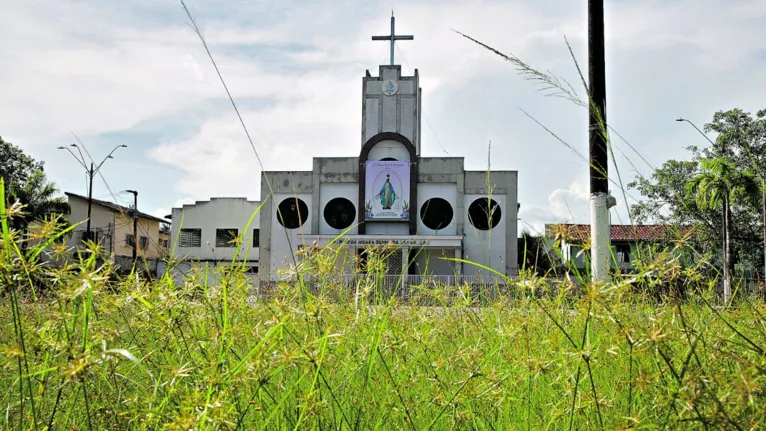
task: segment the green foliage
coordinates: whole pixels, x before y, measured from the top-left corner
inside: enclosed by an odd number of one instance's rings
[[[107,260],[99,265],[97,247],[83,260],[55,268],[29,260],[17,245],[0,186],[0,282],[9,288],[0,304],[0,313],[9,317],[0,329],[0,429],[468,429],[608,429],[667,428],[756,429],[764,425],[762,412],[766,409],[766,337],[760,329],[766,322],[763,302],[739,298],[738,307],[720,310],[712,305],[714,278],[702,276],[708,264],[703,258],[688,266],[679,265],[678,245],[648,252],[640,263],[641,273],[615,284],[575,286],[530,274],[476,303],[469,286],[457,286],[448,303],[441,295],[449,289],[436,285],[421,294],[434,300],[426,307],[380,294],[374,270],[387,251],[379,248],[366,262],[371,274],[345,292],[335,277],[336,251],[328,247],[303,251],[299,277],[255,296],[241,267],[233,263],[220,272],[212,284],[206,272],[192,273],[179,285],[168,276],[149,282],[133,274],[120,280]],[[655,303],[656,286],[681,286],[688,295],[686,302],[658,293],[664,305]],[[44,226],[48,241],[31,247],[34,254],[64,232]],[[38,279],[55,288],[41,296],[32,280]]]
[[[21,205],[21,213],[12,219],[13,228],[26,233],[30,225],[34,222],[64,214],[69,214],[71,210],[66,198],[58,195],[59,191],[54,183],[48,180],[43,170],[43,162],[38,162],[27,155],[19,147],[4,141],[0,137],[0,177],[5,179],[7,194],[6,205]]]
[[[5,141],[0,136],[0,178],[4,178],[7,189],[16,184],[23,184],[31,177],[36,170],[43,170],[44,162],[40,162],[36,161],[25,153],[21,148],[9,142]]]
[[[755,175],[747,169],[743,170],[738,169],[733,162],[723,157],[718,157],[711,159],[703,159],[700,163],[701,173],[691,179],[686,185],[687,193],[696,200],[697,205],[703,209],[723,207],[729,200],[743,204],[759,204],[759,198],[761,194],[760,185]]]
[[[557,245],[543,235],[533,235],[527,230],[523,230],[519,239],[517,248],[519,257],[518,267],[523,271],[530,271],[538,276],[559,276],[565,273],[566,268],[561,258]]]
[[[722,249],[723,213],[721,205],[725,190],[731,189],[732,193],[729,205],[729,226],[733,263],[740,264],[742,268],[763,268],[763,216],[761,183],[766,173],[766,110],[759,111],[755,116],[737,109],[716,112],[712,121],[704,126],[704,131],[717,133],[714,144],[703,149],[693,146],[687,147],[691,154],[690,160],[669,160],[652,172],[650,177],[638,176],[627,188],[637,190],[645,199],[631,206],[631,215],[636,222],[697,226],[692,244],[698,252]],[[690,131],[690,139],[702,139]],[[719,256],[719,265],[723,264]]]
[[[24,215],[13,220],[14,228],[21,230],[26,230],[31,223],[62,214],[69,214],[71,209],[65,196],[57,196],[59,192],[54,183],[49,182],[42,171],[38,169],[34,171],[30,177],[23,183],[13,185],[10,190],[10,201],[21,203],[24,207]]]

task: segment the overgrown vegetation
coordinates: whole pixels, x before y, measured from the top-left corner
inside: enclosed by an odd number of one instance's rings
[[[6,205],[18,204],[24,206],[24,212],[10,221],[13,227],[25,234],[31,224],[40,220],[54,218],[59,215],[68,214],[71,210],[66,198],[59,195],[59,191],[55,184],[49,181],[44,171],[44,162],[35,160],[19,147],[0,138],[0,177],[5,181],[6,195]]]
[[[751,192],[730,195],[738,201],[716,199],[728,186],[711,195],[686,189],[694,177],[704,184],[704,156],[688,163],[670,161],[651,178],[631,184],[649,198],[633,209],[634,217],[703,226],[709,234],[690,241],[686,238],[639,253],[634,273],[607,285],[591,284],[580,274],[574,274],[578,283],[553,277],[566,270],[539,238],[524,235],[523,268],[519,278],[497,285],[416,287],[405,296],[393,295],[380,284],[385,249],[367,258],[367,272],[349,285],[336,282],[334,249],[315,249],[301,257],[294,281],[279,284],[267,295],[251,287],[244,269],[233,264],[209,281],[208,273],[194,273],[179,282],[168,273],[154,281],[134,274],[121,279],[95,245],[77,261],[56,269],[41,263],[43,249],[66,252],[54,239],[73,229],[48,218],[24,236],[22,200],[8,207],[0,179],[0,282],[3,286],[0,310],[7,317],[0,331],[0,429],[549,429],[626,429],[649,428],[715,429],[758,429],[764,426],[766,375],[766,321],[763,298],[742,296],[736,289],[724,308],[718,307],[718,263],[707,244],[720,248],[721,212],[711,204],[731,205],[734,247],[746,247],[737,235],[737,223],[758,224]],[[569,83],[536,71],[512,56],[507,56],[527,77],[559,90],[558,95],[587,108]],[[717,113],[725,139],[741,143],[742,128],[730,129]],[[753,175],[760,176],[754,139],[747,147]],[[666,216],[667,202],[678,213]],[[746,166],[735,159],[733,170]],[[763,130],[763,122],[749,131]]]
[[[657,251],[634,278],[610,286],[558,284],[525,272],[505,290],[492,285],[494,296],[467,287],[431,289],[430,306],[416,307],[394,296],[377,295],[375,271],[344,293],[332,281],[332,248],[318,250],[300,267],[321,285],[315,287],[299,282],[279,284],[270,296],[254,296],[240,267],[231,266],[210,285],[206,274],[195,274],[178,286],[168,275],[152,282],[131,276],[115,281],[110,265],[96,266],[96,247],[88,258],[59,269],[48,268],[39,262],[41,247],[63,231],[47,224],[34,233],[37,240],[26,255],[20,251],[19,236],[8,224],[18,210],[1,207],[0,283],[8,287],[0,307],[6,318],[0,332],[1,429],[605,429],[646,427],[756,429],[763,425],[766,349],[763,302],[736,299],[737,308],[719,309],[712,305],[711,277],[701,275],[707,263],[681,270],[672,248]],[[658,281],[682,284],[690,294],[686,301],[664,296],[661,306],[654,299]],[[52,288],[44,292],[33,289],[32,279],[42,279]],[[450,307],[444,307],[446,294],[451,294]]]

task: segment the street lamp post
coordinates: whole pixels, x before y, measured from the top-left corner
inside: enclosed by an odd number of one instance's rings
[[[98,173],[106,160],[112,158],[112,154],[119,148],[127,148],[127,145],[124,144],[116,146],[99,164],[94,167],[94,163],[91,161],[90,166],[87,165],[78,144],[71,144],[70,146],[76,148],[80,157],[79,157],[67,147],[60,146],[58,149],[67,150],[78,162],[85,169],[89,179],[88,194],[87,220],[86,229],[86,239],[91,241],[91,219],[92,201],[93,179],[96,173]]]
[[[138,243],[137,230],[137,200],[138,192],[133,190],[127,190],[125,191],[134,195],[134,202],[133,215],[132,213],[133,219],[133,236],[134,242],[132,252],[132,258],[135,263],[137,256],[137,247]]]

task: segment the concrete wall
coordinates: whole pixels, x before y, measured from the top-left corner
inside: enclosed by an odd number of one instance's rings
[[[415,274],[420,275],[424,274],[435,275],[454,275],[458,273],[456,269],[457,264],[453,261],[445,260],[444,258],[452,259],[456,257],[454,249],[423,248],[418,250],[415,258],[416,268]]]
[[[458,210],[455,204],[457,201],[457,183],[418,183],[418,208],[412,211],[412,215],[418,217],[418,229],[417,231],[419,235],[458,235],[458,224],[457,220]],[[436,197],[442,198],[453,204],[453,217],[451,223],[447,226],[439,230],[434,230],[427,227],[423,224],[421,216],[421,211],[427,200]]]
[[[375,77],[368,75],[363,79],[362,132],[361,146],[374,135],[383,132],[397,132],[408,138],[416,148],[416,153],[420,155],[420,98],[419,77],[416,69],[413,76],[401,76],[401,66],[396,65],[392,66],[379,66],[379,76]],[[395,95],[385,95],[382,91],[382,84],[389,79],[394,80],[399,87]]]
[[[418,234],[423,235],[462,235],[464,239],[464,257],[491,266],[502,273],[517,275],[517,171],[494,171],[489,174],[489,191],[487,171],[464,171],[464,158],[450,157],[446,158],[418,158],[418,206],[412,209],[412,216],[418,217]],[[292,265],[291,248],[294,253],[301,244],[296,234],[339,234],[337,230],[329,227],[323,217],[324,205],[335,196],[347,197],[356,207],[358,190],[358,159],[354,157],[344,158],[324,158],[314,159],[314,171],[290,172],[266,172],[276,195],[266,201],[261,213],[261,226],[270,226],[261,233],[261,275],[267,277],[274,274],[276,268]],[[491,195],[501,206],[502,217],[499,225],[490,231],[482,232],[471,226],[467,216],[468,206],[474,199]],[[420,208],[426,200],[433,197],[441,197],[453,204],[453,221],[447,228],[437,231],[426,228],[420,219]],[[297,195],[309,206],[309,214],[305,224],[298,229],[286,230],[276,221],[276,205],[283,199]],[[367,224],[367,233],[374,235],[406,235],[410,232],[407,223],[383,222]],[[261,196],[269,196],[270,190],[262,179]],[[469,275],[478,272],[466,264],[463,272]],[[285,236],[285,231],[289,234],[290,247]]]
[[[184,283],[184,279],[188,279],[193,277],[196,279],[207,280],[208,285],[217,285],[220,279],[220,272],[222,268],[231,266],[231,262],[211,262],[190,261],[177,264],[174,268],[170,269],[170,275],[176,285],[181,287]],[[245,273],[248,285],[244,287],[250,289],[258,286],[259,282],[257,272],[254,271]],[[158,276],[162,276],[166,268],[165,263],[161,261],[157,263],[157,270]],[[257,268],[257,263],[247,262],[238,262],[246,267]]]
[[[480,230],[471,225],[468,215],[468,208],[473,201],[487,197],[486,193],[476,194],[465,194],[464,205],[465,209],[464,218],[466,222],[464,229],[464,258],[469,261],[490,267],[501,272],[506,272],[506,259],[511,257],[505,253],[506,247],[506,223],[508,216],[505,208],[506,196],[493,193],[491,199],[497,202],[501,210],[501,218],[497,226],[489,230]],[[465,264],[463,270],[465,275],[490,274],[474,265]]]
[[[410,153],[404,145],[398,142],[391,140],[385,140],[376,144],[370,151],[368,157],[368,161],[381,160],[385,158],[393,158],[399,161],[410,161]]]
[[[170,242],[170,249],[175,248],[173,256],[193,260],[218,260],[231,261],[237,249],[233,247],[216,247],[216,229],[231,228],[238,228],[238,233],[244,237],[237,260],[259,261],[259,248],[253,247],[253,229],[260,229],[260,217],[256,214],[246,232],[245,228],[248,221],[258,209],[260,202],[256,201],[250,201],[244,198],[213,198],[209,201],[200,201],[172,210],[172,220]],[[201,247],[179,247],[178,242],[178,233],[181,228],[201,228]]]
[[[353,214],[349,234],[352,235],[358,233],[358,212],[356,210],[358,199],[358,185],[353,183],[320,183],[319,192],[320,192],[319,205],[316,211],[317,216],[315,220],[318,224],[318,234],[328,234],[337,235],[341,234],[343,230],[336,229],[330,226],[325,219],[324,214],[324,209],[328,202],[333,199],[339,197],[347,199],[351,202],[355,210]]]
[[[139,217],[137,221],[137,250],[137,256],[142,256],[148,259],[156,259],[165,256],[166,250],[159,246],[159,222]],[[115,213],[114,248],[115,254],[125,256],[132,256],[132,247],[129,245],[127,235],[133,234],[133,219],[126,215]],[[141,248],[140,237],[147,237],[147,246],[145,250]]]
[[[517,171],[465,171],[465,193],[463,217],[465,217],[464,248],[466,254],[465,258],[471,260],[478,261],[508,275],[513,276],[518,275],[517,248],[518,201],[517,188]],[[502,210],[502,217],[497,227],[488,231],[481,231],[472,227],[467,217],[468,207],[476,198],[489,196],[498,203]],[[464,273],[469,274],[477,269],[468,265],[464,265]],[[488,182],[490,187],[488,192]]]
[[[133,234],[133,219],[126,214],[117,213],[110,209],[94,203],[91,207],[91,231],[96,232],[99,237],[103,239],[101,243],[103,251],[120,256],[132,256],[132,247],[128,246],[126,234]],[[83,248],[81,240],[87,229],[87,200],[69,195],[68,199],[71,209],[71,213],[65,217],[71,223],[82,223],[74,229],[74,233],[67,240],[67,247],[72,249]],[[146,250],[138,249],[138,255],[150,259],[155,259],[165,256],[166,252],[163,248],[159,247],[159,222],[139,217],[137,227],[140,247],[140,236],[148,237]]]
[[[331,190],[337,190],[338,196],[349,198],[356,208],[358,204],[358,158],[353,157],[345,158],[315,158],[313,164],[313,171],[311,175],[311,183],[320,186],[302,190],[312,192],[312,212],[319,215],[313,218],[311,228],[312,233],[320,232],[320,221],[323,221],[323,215],[324,205],[334,196],[330,196],[336,192]],[[327,194],[321,193],[324,186]],[[338,189],[331,189],[337,185]],[[356,233],[356,227],[353,232]],[[352,189],[353,193],[349,194]]]
[[[286,261],[292,264],[292,254],[298,250],[298,246],[303,244],[298,239],[298,233],[311,234],[316,219],[315,215],[318,209],[314,204],[318,199],[314,200],[314,195],[319,193],[319,187],[314,188],[314,175],[333,175],[335,182],[345,182],[353,178],[353,173],[343,173],[350,168],[347,157],[327,162],[331,168],[325,167],[324,172],[302,171],[298,172],[282,171],[262,172],[261,187],[261,195],[264,201],[260,214],[260,225],[264,227],[261,234],[261,253],[259,275],[263,280],[275,277],[277,268],[283,268]],[[283,199],[296,196],[304,201],[310,210],[305,223],[299,229],[285,229],[279,223],[277,217],[277,206]],[[332,167],[338,168],[334,174]]]
[[[464,194],[465,182],[464,159],[460,157],[428,158],[420,157],[419,162],[418,184],[455,184],[454,217],[455,229],[453,235],[463,235],[464,211]],[[419,206],[424,201],[419,188]],[[436,193],[427,195],[429,197],[436,197]],[[424,193],[430,193],[428,190]]]

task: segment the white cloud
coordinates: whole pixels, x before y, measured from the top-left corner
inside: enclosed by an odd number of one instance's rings
[[[180,171],[170,182],[147,193],[167,203],[185,196],[195,199],[232,195],[256,198],[260,193],[260,168],[233,110],[224,104],[209,104],[226,96],[217,75],[179,4],[164,24],[154,17],[159,4],[144,0],[116,4],[97,2],[56,2],[30,0],[4,5],[5,23],[0,32],[0,56],[6,60],[0,74],[0,133],[42,158],[57,161],[47,148],[54,148],[73,131],[82,136],[121,132],[139,124],[175,115],[190,115],[188,129],[166,141],[145,143],[150,160]],[[566,34],[583,71],[587,73],[585,8],[581,3],[549,0],[534,2],[455,1],[395,5],[398,32],[415,35],[415,41],[399,43],[396,54],[407,74],[419,68],[424,95],[423,148],[438,149],[426,155],[441,156],[443,146],[452,156],[465,156],[467,165],[485,162],[476,145],[493,139],[493,167],[519,170],[522,219],[535,226],[548,221],[587,221],[587,183],[582,177],[586,166],[515,108],[522,106],[584,154],[587,150],[584,114],[540,95],[536,83],[525,81],[508,62],[452,32],[457,29],[504,52],[511,52],[537,68],[554,70],[576,84],[578,80],[563,38]],[[387,34],[390,5],[336,1],[297,6],[289,4],[241,3],[225,8],[200,0],[188,2],[235,99],[243,103],[239,106],[266,169],[310,169],[311,157],[354,155],[360,146],[361,80],[365,68],[376,74],[378,64],[388,61],[387,44],[369,40],[373,34]],[[764,65],[760,36],[766,20],[766,3],[761,0],[676,0],[608,3],[606,13],[609,121],[654,163],[684,155],[681,148],[698,138],[671,121],[680,116],[709,120],[715,110],[736,107],[754,110],[762,103]],[[52,169],[70,183],[81,184],[79,173]],[[294,51],[282,47],[311,44],[313,48]],[[625,174],[625,159],[618,157]]]
[[[155,216],[160,218],[164,218],[172,213],[172,208],[180,208],[184,205],[191,204],[195,204],[195,199],[189,197],[185,197],[176,200],[171,208],[158,208],[154,210],[151,214]]]

